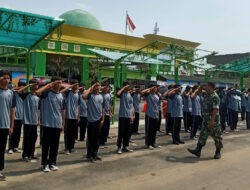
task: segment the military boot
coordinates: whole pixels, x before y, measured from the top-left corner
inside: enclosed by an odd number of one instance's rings
[[[221,158],[221,154],[220,153],[221,149],[220,148],[216,148],[216,153],[215,151],[214,159],[220,159]]]
[[[201,155],[202,146],[199,144],[198,143],[196,149],[187,149],[190,153],[196,155],[198,157],[202,156]]]

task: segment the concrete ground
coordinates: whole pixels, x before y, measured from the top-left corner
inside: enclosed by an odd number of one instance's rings
[[[186,144],[182,145],[171,145],[171,137],[160,133],[157,139],[158,144],[163,147],[153,150],[145,149],[143,135],[132,136],[135,143],[130,146],[135,150],[133,153],[125,153],[121,155],[116,155],[116,140],[117,128],[113,127],[111,130],[112,139],[109,139],[108,148],[98,150],[103,160],[102,162],[88,163],[83,158],[86,154],[86,142],[78,142],[76,145],[77,152],[70,155],[63,155],[64,144],[62,140],[60,146],[60,152],[58,158],[59,171],[46,173],[41,172],[40,164],[40,160],[36,163],[25,163],[20,159],[21,155],[17,153],[12,155],[6,154],[6,168],[4,173],[7,177],[7,181],[0,183],[0,189],[7,190],[15,189],[18,190],[52,190],[56,189],[65,190],[110,190],[151,190],[155,189],[164,190],[236,190],[250,190],[250,145],[250,131],[245,129],[245,123],[241,122],[239,123],[240,132],[231,132],[223,135],[223,139],[224,147],[221,160],[214,160],[213,158],[215,149],[213,141],[210,137],[206,146],[202,152],[202,156],[199,160],[185,150],[196,146],[197,141],[193,140],[189,140],[189,134],[182,132],[182,137]],[[38,157],[41,153],[40,148],[37,148]],[[141,132],[143,132],[143,126],[140,126]],[[63,134],[60,139],[63,140]],[[162,128],[165,128],[163,123]]]

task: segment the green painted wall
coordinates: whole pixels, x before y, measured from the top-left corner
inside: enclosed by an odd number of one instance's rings
[[[35,76],[45,76],[46,74],[46,54],[44,53],[35,52],[37,53],[32,53],[31,56],[32,67],[35,72]]]

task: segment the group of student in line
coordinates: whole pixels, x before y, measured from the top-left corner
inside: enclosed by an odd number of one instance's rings
[[[0,118],[0,179],[4,180],[6,178],[1,172],[4,168],[4,155],[7,143],[7,139],[9,135],[9,146],[8,153],[21,152],[18,148],[23,124],[23,144],[22,159],[27,162],[34,159],[39,159],[34,155],[37,138],[37,126],[40,126],[40,140],[42,152],[41,161],[42,171],[46,172],[58,170],[57,161],[57,157],[61,132],[64,131],[65,154],[70,154],[74,152],[75,142],[78,138],[78,125],[80,128],[80,141],[84,141],[86,131],[87,133],[87,153],[86,157],[89,162],[102,160],[98,155],[99,145],[104,146],[109,136],[110,125],[110,121],[113,116],[111,90],[110,84],[106,82],[101,85],[98,81],[93,81],[90,88],[86,89],[84,84],[79,84],[77,80],[71,80],[69,87],[62,89],[62,77],[54,76],[49,84],[39,87],[37,79],[31,79],[28,85],[20,81],[17,87],[12,90],[8,89],[11,73],[6,70],[0,70],[0,107],[1,111]],[[185,131],[190,132],[190,139],[196,138],[196,133],[202,122],[202,103],[203,95],[200,93],[198,84],[191,87],[187,86],[183,93],[180,85],[170,84],[167,87],[167,91],[161,93],[160,87],[154,83],[150,84],[148,89],[141,90],[137,85],[134,90],[128,82],[124,82],[123,87],[116,94],[120,99],[117,146],[117,154],[134,151],[129,146],[132,133],[138,133],[140,112],[140,108],[141,97],[145,97],[147,103],[145,121],[145,144],[150,150],[159,147],[156,143],[156,132],[160,131],[161,109],[161,103],[164,98],[167,102],[166,111],[166,135],[172,135],[173,144],[185,144],[180,138],[181,123],[183,118]],[[235,120],[238,116],[238,110],[236,110],[236,103],[239,103],[235,88],[232,88],[227,91],[224,89],[217,91],[221,98],[220,109],[221,116],[221,109],[226,110],[226,114],[225,118],[221,119],[222,130],[226,130],[224,120],[228,122],[232,130],[236,129]],[[249,128],[250,118],[250,90],[241,94],[245,107],[247,119],[247,128]]]

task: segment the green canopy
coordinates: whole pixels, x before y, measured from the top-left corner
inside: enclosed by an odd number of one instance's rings
[[[241,59],[230,62],[231,63],[223,64],[219,65],[211,69],[211,71],[214,70],[218,70],[232,72],[236,72],[245,73],[250,71],[250,57],[246,57],[246,58]]]
[[[25,48],[29,49],[33,47],[56,28],[63,23],[63,19],[56,19],[52,17],[44,16],[36,14],[28,13],[4,8],[0,8],[0,46],[14,47]]]
[[[136,54],[132,54],[128,55],[127,53],[113,52],[106,51],[102,50],[92,49],[87,49],[90,51],[98,55],[109,59],[115,61],[120,59],[124,57],[126,58],[122,59],[122,62],[130,62],[139,63],[154,64],[158,64],[156,65],[162,64],[166,64],[163,61],[156,59],[151,58],[147,56],[139,55],[135,53]],[[128,57],[125,57],[126,56]]]

